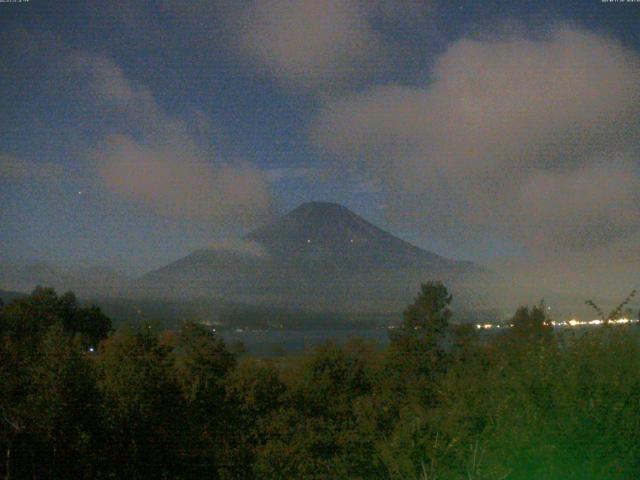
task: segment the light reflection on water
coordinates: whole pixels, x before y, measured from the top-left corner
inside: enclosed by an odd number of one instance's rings
[[[241,329],[219,332],[220,336],[229,344],[241,341],[251,355],[270,356],[301,353],[305,350],[329,341],[335,341],[339,344],[343,344],[349,340],[358,339],[375,342],[378,346],[383,347],[389,343],[389,329],[385,327],[359,329],[345,329],[331,328],[325,329],[291,330],[282,329],[258,330]],[[588,321],[567,321],[565,322],[553,322],[553,327],[558,330],[570,330],[586,328],[602,324],[602,322]],[[509,328],[509,324],[479,324],[475,327],[484,335],[504,331]],[[637,320],[621,320],[610,322],[614,325],[637,323]]]

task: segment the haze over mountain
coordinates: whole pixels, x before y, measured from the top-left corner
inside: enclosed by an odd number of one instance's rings
[[[136,295],[149,297],[181,299],[214,298],[246,303],[329,311],[372,312],[398,312],[414,295],[421,282],[431,279],[444,281],[467,306],[476,306],[478,296],[473,294],[473,285],[478,279],[492,276],[487,270],[471,262],[448,259],[410,244],[377,227],[341,205],[334,203],[311,202],[303,204],[275,221],[251,232],[238,242],[197,251],[181,259],[142,277],[134,289]]]
[[[64,268],[42,261],[34,262],[0,261],[0,289],[28,292],[38,285],[54,286],[58,291],[74,290],[79,297],[106,305],[113,301],[125,303],[123,318],[138,310],[138,302],[147,304],[172,302],[184,315],[211,320],[233,313],[239,320],[250,310],[260,316],[275,309],[300,316],[305,312],[397,316],[412,299],[422,282],[440,279],[452,292],[458,321],[482,311],[494,320],[509,314],[520,304],[530,304],[544,298],[553,308],[554,315],[565,316],[571,314],[585,317],[593,313],[583,303],[588,298],[608,307],[618,300],[582,290],[569,294],[559,292],[544,282],[536,286],[527,285],[504,270],[493,271],[475,263],[447,258],[413,245],[372,224],[338,203],[310,202],[301,205],[271,223],[251,231],[243,237],[210,245],[136,279],[109,267],[86,267]],[[144,308],[150,312],[157,312],[156,308]]]
[[[12,260],[0,261],[0,289],[13,290],[21,292],[29,292],[38,285],[52,287],[61,292],[71,290],[84,297],[95,297],[126,296],[128,291],[130,278],[116,269],[105,266],[63,267],[44,261]]]

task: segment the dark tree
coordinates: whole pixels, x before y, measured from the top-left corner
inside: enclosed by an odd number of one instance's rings
[[[3,308],[3,330],[18,342],[39,337],[52,325],[59,324],[63,327],[65,333],[71,336],[79,334],[85,346],[96,346],[102,339],[106,338],[111,329],[111,320],[103,314],[99,308],[94,306],[88,307],[81,306],[72,292],[67,292],[59,297],[53,288],[36,287],[28,298],[15,300]]]
[[[544,301],[541,301],[539,304],[530,308],[526,306],[519,307],[509,323],[512,325],[510,333],[513,337],[529,340],[547,340],[553,336],[553,329],[550,318],[548,317]]]
[[[391,396],[399,400],[408,398],[411,393],[417,395],[422,403],[431,404],[435,401],[435,383],[446,367],[446,355],[444,344],[452,313],[449,307],[453,297],[441,282],[428,282],[421,285],[421,289],[414,302],[407,307],[403,313],[403,322],[399,328],[390,333],[391,344],[387,353],[388,369],[394,373],[384,379]]]
[[[232,406],[225,401],[225,387],[228,374],[235,368],[236,356],[229,352],[223,340],[214,335],[210,329],[192,322],[186,322],[180,331],[176,364],[176,372],[189,415],[189,442],[187,446],[189,451],[184,460],[190,475],[194,478],[220,478],[220,464],[225,462],[220,456],[225,449],[225,443],[234,427],[229,423],[233,417]]]
[[[407,307],[403,313],[403,322],[401,328],[402,334],[412,336],[414,335],[425,338],[431,338],[435,340],[441,337],[447,330],[452,313],[449,307],[452,300],[452,296],[441,282],[428,282],[421,285],[421,289],[414,302]]]
[[[103,456],[105,461],[102,468],[118,478],[140,479],[145,478],[175,478],[183,469],[182,461],[187,427],[186,410],[179,386],[174,374],[174,360],[171,346],[163,344],[150,329],[144,328],[135,333],[125,331],[117,333],[102,344],[97,360],[98,386],[105,400],[106,435]]]

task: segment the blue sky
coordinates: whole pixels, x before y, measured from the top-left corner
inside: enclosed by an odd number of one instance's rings
[[[307,200],[336,201],[410,241],[444,255],[492,263],[530,261],[557,267],[559,259],[573,262],[584,277],[596,274],[607,261],[623,273],[639,246],[638,171],[640,92],[640,4],[592,1],[514,2],[420,2],[381,0],[279,0],[198,2],[49,2],[0,3],[0,107],[0,242],[5,258],[33,257],[62,264],[104,264],[137,271],[155,268],[193,250],[239,234]]]

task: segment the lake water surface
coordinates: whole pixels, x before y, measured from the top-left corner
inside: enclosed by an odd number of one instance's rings
[[[225,331],[220,333],[221,337],[229,344],[240,341],[244,344],[250,354],[257,355],[275,355],[285,353],[299,353],[308,348],[333,340],[340,344],[352,339],[358,338],[373,341],[382,346],[388,344],[388,328],[355,329],[279,330],[263,330]]]

